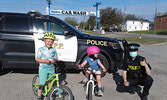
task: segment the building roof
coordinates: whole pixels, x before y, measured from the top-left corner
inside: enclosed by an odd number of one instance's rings
[[[167,15],[163,15],[159,16],[156,16],[156,18],[163,17],[167,17]]]
[[[128,21],[139,21],[150,22],[150,21],[142,19],[143,20],[136,19],[138,20],[125,20]]]

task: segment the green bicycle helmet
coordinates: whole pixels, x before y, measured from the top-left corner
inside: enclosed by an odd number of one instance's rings
[[[53,33],[49,32],[47,33],[45,33],[43,37],[43,39],[50,39],[55,40],[55,35]]]

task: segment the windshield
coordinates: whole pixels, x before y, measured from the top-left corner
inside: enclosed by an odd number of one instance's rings
[[[65,27],[67,27],[72,29],[78,33],[82,35],[84,34],[78,30],[74,27],[68,23],[58,18],[51,16],[51,19],[54,19],[52,20],[56,19],[56,21],[60,23]]]

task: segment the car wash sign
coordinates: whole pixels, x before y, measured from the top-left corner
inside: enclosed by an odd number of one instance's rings
[[[77,15],[86,16],[96,16],[96,12],[90,12],[82,11],[78,11],[64,10],[51,10],[50,13],[53,14],[59,15],[57,14],[62,15],[76,15],[79,16]]]

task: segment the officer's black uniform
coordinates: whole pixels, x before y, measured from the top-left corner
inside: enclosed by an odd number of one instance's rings
[[[140,65],[140,61],[143,61],[145,58],[141,56],[138,55],[133,61],[132,58],[129,56],[126,62],[125,64],[124,62],[123,70],[126,71],[127,71],[127,81],[130,82],[129,87],[135,86],[138,85],[143,85],[144,87],[143,91],[142,96],[145,96],[146,97],[146,99],[143,100],[147,100],[147,98],[147,97],[146,96],[149,95],[149,89],[151,88],[153,81],[152,77],[147,75],[146,72],[145,67]],[[139,46],[140,46],[140,45],[132,43],[133,44],[129,44],[129,51],[137,51]],[[152,68],[148,65],[150,69]]]

